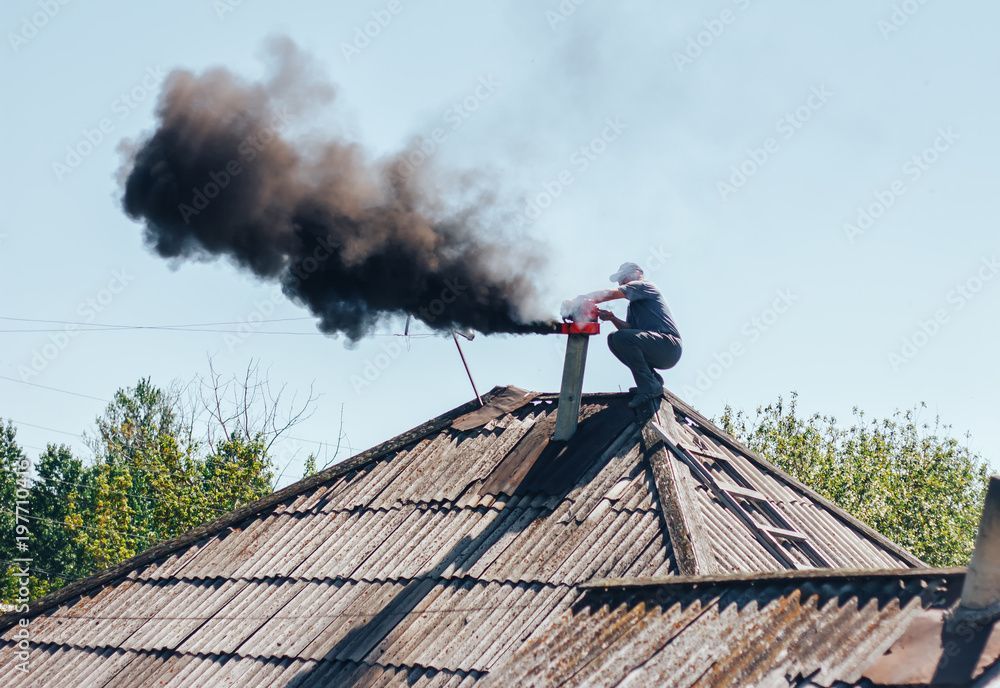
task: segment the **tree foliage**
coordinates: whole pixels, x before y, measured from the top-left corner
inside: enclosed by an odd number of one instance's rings
[[[727,407],[720,422],[724,429],[770,461],[929,564],[937,566],[967,565],[973,547],[988,478],[987,463],[951,434],[951,429],[935,418],[930,422],[920,421],[921,406],[881,419],[870,419],[855,407],[850,425],[840,424],[834,417],[817,414],[805,416],[798,411],[798,396],[793,393],[788,400],[782,399],[757,409],[753,416]]]
[[[21,475],[20,464],[25,458],[23,452],[16,442],[16,430],[11,422],[0,419],[0,538],[0,564],[4,573],[3,585],[0,590],[4,600],[14,599],[16,592],[16,581],[12,574],[15,559],[20,556],[17,551],[15,538],[17,490],[19,479]]]
[[[208,385],[211,393],[186,402],[180,389],[164,389],[143,378],[133,387],[119,390],[96,422],[89,444],[94,456],[86,463],[68,448],[50,444],[34,464],[28,491],[32,597],[37,597],[81,577],[124,561],[149,547],[267,495],[272,490],[273,468],[269,452],[276,439],[302,419],[315,398],[310,394],[304,405],[281,406],[281,391],[275,395],[252,363],[246,375],[226,381],[213,373]],[[9,564],[16,558],[13,507],[18,480],[27,478],[17,467],[24,456],[11,423],[0,423],[0,556],[4,564],[0,600],[13,601],[17,587]],[[196,432],[200,416],[202,432]]]

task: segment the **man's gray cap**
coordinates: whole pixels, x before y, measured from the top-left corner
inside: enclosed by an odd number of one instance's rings
[[[638,264],[631,262],[623,262],[618,270],[609,277],[610,281],[615,282],[619,282],[624,277],[637,271],[642,273],[642,271]]]

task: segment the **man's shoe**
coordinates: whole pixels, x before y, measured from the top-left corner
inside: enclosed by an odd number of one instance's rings
[[[643,394],[637,394],[628,402],[628,406],[633,409],[638,409],[651,404],[657,399],[659,398],[659,395]]]

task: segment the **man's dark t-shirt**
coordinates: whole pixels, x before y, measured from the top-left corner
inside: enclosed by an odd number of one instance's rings
[[[667,305],[659,290],[650,282],[643,280],[636,280],[618,287],[629,301],[626,321],[629,328],[662,333],[673,335],[680,339],[680,334]]]

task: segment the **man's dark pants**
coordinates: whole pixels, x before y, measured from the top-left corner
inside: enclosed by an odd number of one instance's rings
[[[622,329],[611,333],[608,337],[608,344],[611,352],[632,371],[639,395],[662,395],[663,379],[655,370],[672,368],[680,360],[682,349],[680,339],[672,335],[656,332],[633,329]]]

